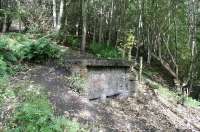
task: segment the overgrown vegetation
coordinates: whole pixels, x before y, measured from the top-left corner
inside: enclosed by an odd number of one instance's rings
[[[13,87],[9,86],[8,79],[9,75],[19,68],[24,67],[21,63],[25,61],[38,62],[44,61],[48,59],[54,59],[59,58],[62,52],[60,48],[53,43],[47,38],[38,38],[34,36],[29,34],[25,35],[19,34],[9,34],[0,36],[0,105],[1,115],[4,114],[3,108],[6,102],[10,100],[17,100],[12,104],[10,101],[9,104],[13,107],[9,114],[11,116],[4,120],[5,131],[16,132],[61,132],[65,131],[74,132],[80,131],[80,127],[78,123],[72,121],[64,117],[58,117],[54,116],[53,108],[51,104],[48,99],[47,94],[40,86],[36,86],[30,83],[17,86]]]
[[[122,55],[122,56],[125,60],[126,57],[130,62],[132,59],[132,50],[136,43],[135,37],[134,37],[133,33],[129,31],[130,32],[127,32],[123,33],[121,40],[119,42],[118,50],[121,51]]]
[[[68,45],[73,48],[80,48],[80,43],[81,43],[79,38],[75,36],[68,36],[67,39],[67,45]]]
[[[71,121],[68,119],[64,117],[58,117],[54,116],[54,113],[53,108],[46,95],[47,95],[44,90],[39,86],[38,86],[28,83],[24,84],[22,84],[18,86],[16,86],[9,92],[12,92],[12,99],[13,99],[17,100],[15,106],[13,113],[11,113],[11,118],[7,119],[5,123],[6,124],[5,128],[7,128],[5,130],[9,132],[61,132],[65,131],[72,132],[77,132],[81,129],[78,123]]]
[[[93,43],[91,44],[90,45],[90,49],[91,53],[95,55],[100,58],[105,58],[109,59],[113,58],[115,59],[123,57],[121,56],[121,52],[116,48],[113,48],[112,46],[100,43]]]
[[[76,74],[74,75],[73,75],[69,77],[67,77],[67,80],[69,84],[70,88],[76,92],[81,93],[85,91],[86,85],[86,81],[82,76],[81,78],[80,74]]]
[[[59,57],[61,53],[59,48],[47,38],[36,38],[32,35],[26,34],[28,35],[17,34],[13,33],[15,34],[9,34],[0,36],[0,75],[3,76],[9,73],[15,72],[14,71],[14,66],[18,65],[23,61],[36,61],[38,62],[46,60],[50,58],[54,59]]]
[[[144,81],[160,95],[170,101],[175,103],[175,104],[180,101],[184,101],[182,103],[186,106],[192,107],[195,108],[200,108],[200,102],[196,100],[191,97],[187,97],[186,95],[184,96],[185,95],[180,95],[180,94],[174,91],[172,91],[172,88],[170,88],[167,86],[163,84],[159,83],[154,80],[151,80],[153,79],[149,77],[151,77],[158,74],[156,71],[145,71],[144,76]]]

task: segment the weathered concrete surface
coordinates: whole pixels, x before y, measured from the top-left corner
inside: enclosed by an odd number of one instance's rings
[[[89,99],[107,98],[106,97],[117,95],[128,96],[130,92],[134,91],[135,87],[135,80],[130,79],[129,76],[130,72],[129,71],[131,64],[131,62],[122,60],[112,60],[88,59],[72,58],[74,59],[69,59],[65,60],[65,64],[69,66],[72,72],[72,74],[79,74],[86,80],[85,89],[85,96],[86,94]]]
[[[124,94],[129,93],[129,86],[128,88],[129,83],[127,73],[127,69],[125,68],[104,67],[103,67],[89,67],[88,70],[88,96],[90,99],[95,98],[103,98],[114,95],[120,94]]]
[[[129,61],[115,59],[113,60],[107,59],[103,59],[87,58],[68,58],[66,59],[65,59],[64,63],[67,65],[73,65],[77,64],[81,66],[93,66],[97,67],[95,66],[111,67],[130,67],[132,63]]]

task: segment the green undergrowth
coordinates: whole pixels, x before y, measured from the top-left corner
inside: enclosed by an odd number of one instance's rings
[[[17,101],[10,101],[12,102],[10,108],[14,109],[15,110],[10,113],[10,118],[6,119],[4,130],[6,132],[65,132],[63,131],[72,132],[76,132],[83,131],[78,123],[67,118],[63,116],[55,116],[54,113],[52,105],[49,101],[47,94],[42,87],[28,83],[21,83],[23,84],[18,84],[18,86],[14,86],[13,88],[7,88],[7,92],[11,93],[7,95],[7,101],[9,98]]]
[[[179,96],[179,94],[173,91],[169,90],[169,87],[162,85],[154,81],[153,81],[147,77],[144,77],[145,81],[146,82],[148,83],[150,87],[154,89],[158,94],[159,92],[159,95],[163,97],[169,101],[174,102],[179,102],[177,101],[182,100],[183,97],[184,99],[184,105],[189,106],[187,107],[200,108],[200,102],[196,100],[191,97],[187,97]]]
[[[11,55],[12,53],[12,58],[9,58],[13,61],[18,61],[29,60],[33,61],[40,60],[44,60],[50,58],[58,58],[59,53],[59,49],[50,39],[43,37],[39,38],[32,36],[34,35],[26,34],[21,34],[11,33],[13,34],[9,34],[1,36],[0,41],[1,48],[7,49],[7,52],[8,50]],[[6,53],[2,55],[6,56]]]
[[[77,75],[73,75],[69,77],[66,77],[67,80],[71,89],[74,91],[79,93],[80,94],[84,92],[86,88],[86,81],[83,77],[82,78],[80,74],[75,74]]]
[[[167,85],[169,84],[165,84],[164,80],[170,80],[170,78],[169,77],[165,77],[168,75],[164,75],[165,79],[161,74],[161,73],[164,74],[160,67],[159,68],[156,64],[155,66],[145,66],[144,70],[143,71],[143,75],[145,80],[150,86],[151,87],[156,91],[163,97],[164,97],[169,100],[173,102],[178,102],[178,101],[183,99],[184,97],[184,105],[191,107],[198,108],[200,108],[200,102],[192,98],[193,97],[180,96],[180,94],[174,91],[174,88],[169,88],[171,87]],[[159,82],[159,81],[154,79],[155,76],[162,79],[163,80]]]
[[[113,59],[118,59],[122,58],[122,57],[121,53],[118,49],[106,44],[100,43],[92,43],[91,45],[90,43],[89,51],[93,54],[100,58]]]
[[[78,37],[74,36],[68,36],[67,39],[67,43],[70,47],[75,48],[80,48],[80,45],[81,41]]]
[[[22,71],[25,66],[24,62],[43,62],[49,59],[59,59],[63,52],[63,48],[59,47],[48,38],[40,36],[40,37],[29,34],[9,33],[11,34],[5,34],[0,36],[0,115],[8,118],[3,119],[4,131],[13,132],[65,132],[63,131],[72,132],[83,131],[80,127],[79,123],[72,121],[64,116],[58,117],[54,115],[54,111],[52,105],[49,101],[46,93],[42,87],[34,85],[28,82],[28,83],[17,84],[17,86],[11,86],[9,81],[9,77],[19,71]],[[4,111],[8,105],[10,110],[11,109],[8,113]],[[9,115],[4,115],[5,112]]]
[[[29,34],[11,33],[7,34],[5,34],[0,36],[0,78],[11,75],[23,69],[23,63],[21,62],[43,62],[48,59],[56,59],[60,57],[63,52],[60,52],[63,50],[49,39],[45,37],[40,37]]]

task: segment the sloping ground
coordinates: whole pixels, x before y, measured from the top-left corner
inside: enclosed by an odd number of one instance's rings
[[[58,68],[52,65],[33,65],[35,66],[30,66],[28,71],[20,73],[13,78],[12,79],[12,83],[14,84],[22,82],[32,82],[32,85],[40,85],[46,88],[48,94],[57,115],[65,115],[72,118],[74,120],[78,120],[82,124],[87,127],[90,131],[95,132],[100,130],[108,132],[117,131],[159,131],[170,131],[168,132],[182,131],[190,129],[194,131],[200,131],[200,113],[197,109],[187,108],[173,103],[169,101],[165,98],[161,96],[146,85],[141,85],[137,92],[134,96],[127,99],[121,100],[116,98],[108,100],[106,103],[103,103],[96,101],[89,102],[85,97],[80,96],[76,93],[71,90],[67,81],[66,76],[68,76],[70,71],[64,68]]]

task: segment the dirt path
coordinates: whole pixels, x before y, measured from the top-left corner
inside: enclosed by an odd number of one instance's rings
[[[198,119],[194,121],[194,115],[189,119],[184,117],[187,115],[180,114],[188,111],[187,107],[183,109],[173,105],[168,102],[164,102],[161,97],[153,95],[156,94],[146,86],[142,86],[140,90],[137,91],[137,95],[124,100],[114,99],[110,99],[105,103],[101,103],[96,101],[90,102],[84,97],[80,96],[69,88],[68,81],[67,83],[66,78],[71,72],[64,68],[57,68],[54,66],[46,66],[36,65],[31,67],[27,72],[21,73],[12,79],[14,84],[23,81],[29,81],[35,84],[45,87],[48,93],[50,99],[54,107],[55,111],[57,115],[65,115],[75,120],[78,120],[81,124],[88,125],[91,131],[94,132],[101,130],[107,132],[111,132],[126,131],[124,132],[147,131],[151,132],[158,131],[167,131],[169,132],[184,131],[189,128],[195,131],[200,131],[199,122],[199,117],[195,115]],[[193,110],[193,114],[197,114],[198,112]],[[189,123],[190,127],[187,127]],[[182,111],[180,112],[180,108]]]

